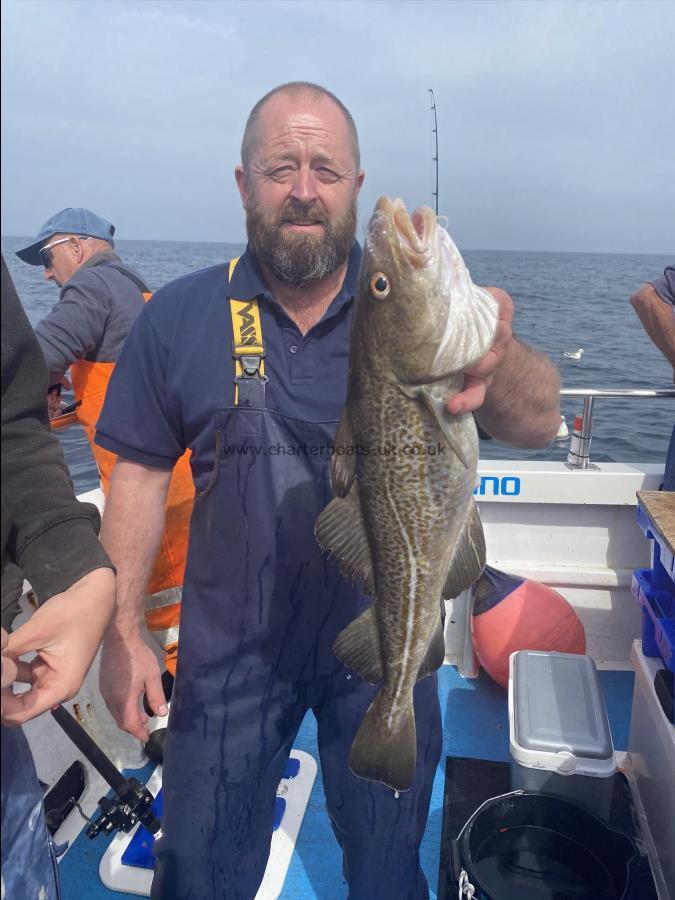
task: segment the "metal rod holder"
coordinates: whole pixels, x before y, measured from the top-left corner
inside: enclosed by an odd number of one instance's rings
[[[582,469],[596,468],[590,461],[590,448],[593,426],[593,406],[595,398],[615,399],[675,398],[675,387],[664,389],[563,389],[559,392],[561,397],[573,397],[584,398],[583,407],[581,433],[574,432],[566,464],[569,469]]]

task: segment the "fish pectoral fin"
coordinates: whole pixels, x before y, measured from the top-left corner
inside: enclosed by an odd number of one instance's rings
[[[333,645],[333,651],[341,662],[369,683],[376,684],[384,679],[384,673],[380,645],[380,641],[374,605],[362,613],[339,633]]]
[[[350,415],[347,406],[343,408],[335,439],[335,451],[331,464],[331,485],[336,496],[342,498],[347,496],[353,483],[355,472],[355,445]]]
[[[406,708],[396,716],[392,716],[390,702],[384,690],[381,690],[367,711],[352,744],[349,761],[350,770],[357,776],[382,783],[397,791],[407,791],[411,787],[415,773],[417,750],[415,719],[412,698]]]
[[[471,499],[466,519],[462,528],[459,533],[450,562],[442,596],[443,600],[457,597],[461,592],[471,586],[481,575],[485,566],[486,555],[484,534],[475,501]]]
[[[444,662],[445,658],[445,642],[442,618],[439,609],[439,614],[438,623],[433,633],[427,650],[418,672],[417,679],[419,680],[432,674],[437,671]]]
[[[403,395],[407,398],[412,400],[416,400],[418,398],[418,394],[421,389],[417,386],[410,386],[397,382],[396,386]]]
[[[343,576],[352,581],[358,578],[363,578],[366,594],[373,596],[375,590],[374,586],[373,569],[369,543],[362,515],[357,485],[355,482],[345,498],[337,497],[330,501],[318,517],[315,527],[315,534],[322,549],[334,557]]]
[[[428,386],[416,387],[414,396],[421,402],[432,415],[436,421],[444,437],[450,448],[463,464],[465,468],[469,468],[465,453],[456,438],[452,431],[453,418],[447,409],[443,400],[433,396]]]

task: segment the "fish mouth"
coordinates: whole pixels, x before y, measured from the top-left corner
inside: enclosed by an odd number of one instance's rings
[[[432,251],[437,233],[437,218],[428,206],[421,206],[409,215],[404,203],[399,197],[392,200],[383,196],[376,203],[374,218],[377,228],[386,234],[397,235],[399,249],[407,262],[414,268],[423,268],[430,265],[433,261]]]

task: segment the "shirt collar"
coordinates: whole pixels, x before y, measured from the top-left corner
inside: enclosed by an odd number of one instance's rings
[[[91,267],[95,267],[110,261],[117,262],[121,262],[121,258],[112,250],[105,251],[101,251],[93,255],[80,266],[80,269]]]
[[[229,295],[237,299],[246,300],[262,296],[276,304],[276,301],[265,283],[258,261],[248,244],[236,265],[229,287]],[[357,290],[358,276],[362,253],[360,245],[355,241],[349,254],[347,271],[341,289],[331,303],[325,316],[331,316],[354,299]]]

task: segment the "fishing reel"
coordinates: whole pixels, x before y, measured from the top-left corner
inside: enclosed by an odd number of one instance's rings
[[[140,821],[155,839],[161,837],[161,823],[152,810],[152,805],[155,799],[154,795],[135,777],[125,778],[74,717],[62,705],[51,709],[51,714],[63,730],[115,792],[112,798],[105,796],[97,802],[102,814],[94,821],[86,815],[78,802],[72,798],[80,813],[89,823],[85,831],[87,837],[92,840],[101,833],[109,835],[117,829],[127,833]]]
[[[85,831],[87,838],[94,839],[102,832],[107,835],[118,829],[127,833],[140,821],[153,836],[159,837],[161,824],[159,820],[150,809],[155,798],[142,783],[135,778],[130,778],[125,780],[116,787],[117,796],[112,798],[105,796],[100,799],[98,803],[101,813],[96,820],[91,820]]]

